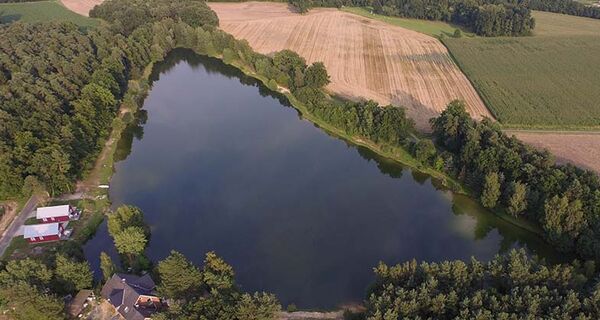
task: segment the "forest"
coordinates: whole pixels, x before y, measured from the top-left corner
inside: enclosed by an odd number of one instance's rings
[[[331,99],[322,89],[330,79],[322,63],[307,64],[303,58],[291,51],[280,51],[271,57],[255,53],[247,44],[216,28],[218,19],[202,0],[159,1],[110,0],[93,10],[92,15],[111,23],[86,32],[69,23],[11,24],[0,28],[0,198],[29,192],[32,187],[42,185],[53,194],[67,192],[93,161],[107,136],[130,79],[139,79],[148,65],[161,60],[174,48],[189,48],[200,54],[216,56],[263,80],[273,91],[285,86],[313,114],[350,135],[364,137],[381,144],[409,146],[418,160],[456,177],[468,187],[484,206],[534,221],[539,224],[546,239],[558,248],[590,261],[550,266],[517,250],[486,263],[474,260],[418,264],[414,261],[391,267],[381,264],[376,269],[376,279],[367,296],[365,319],[430,318],[567,318],[596,319],[600,308],[600,294],[595,263],[600,257],[600,182],[598,176],[572,166],[557,166],[549,153],[536,151],[505,135],[490,121],[475,122],[467,114],[462,103],[454,101],[433,123],[435,142],[425,139],[412,141],[413,125],[400,107],[382,107],[373,102],[342,102]],[[142,214],[137,208],[122,207],[108,217],[109,230],[124,266],[115,266],[105,254],[101,259],[105,276],[121,267],[131,267],[136,271],[152,269],[163,295],[177,302],[158,319],[271,319],[280,306],[273,296],[265,293],[247,294],[236,287],[232,268],[213,253],[208,253],[203,267],[195,266],[176,251],[153,267],[143,254],[150,236]],[[64,317],[58,296],[92,286],[88,264],[75,255],[58,251],[45,260],[26,259],[6,262],[0,270],[0,300],[15,319],[60,319]],[[200,15],[188,15],[189,7],[203,8]],[[157,10],[147,11],[146,4]]]
[[[594,278],[595,267],[593,263],[550,266],[534,258],[529,258],[523,250],[514,250],[507,254],[496,257],[488,262],[482,262],[475,259],[468,261],[446,261],[438,263],[417,263],[415,260],[392,266],[381,263],[375,268],[376,279],[367,296],[365,318],[370,320],[411,319],[592,319],[598,319],[600,315],[600,288]]]
[[[471,119],[462,102],[455,101],[438,117],[431,121],[436,142],[444,151],[444,169],[471,189],[485,207],[492,209],[500,208],[512,215],[533,221],[543,229],[544,238],[559,250],[565,252],[576,252],[579,257],[598,261],[600,257],[600,178],[595,173],[581,169],[571,165],[557,165],[551,154],[546,151],[538,151],[507,135],[500,130],[499,125],[488,119],[478,122]]]

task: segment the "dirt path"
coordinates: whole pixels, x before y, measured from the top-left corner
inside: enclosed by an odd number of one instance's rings
[[[17,208],[18,204],[14,201],[8,201],[0,205],[0,207],[3,207],[5,211],[1,218],[0,219],[0,234],[4,234],[3,233],[12,221],[14,218],[17,212]]]
[[[419,129],[429,131],[429,119],[439,114],[452,99],[461,99],[466,101],[471,115],[477,119],[491,115],[468,80],[451,59],[447,50],[437,39],[417,32],[334,9],[316,8],[303,16],[292,12],[285,3],[246,2],[242,3],[209,3],[210,7],[218,14],[221,28],[237,38],[247,40],[254,50],[267,55],[286,48],[296,51],[309,62],[322,61],[326,66],[332,81],[328,88],[333,93],[351,99],[372,99],[382,104],[392,104],[406,107],[408,115],[415,120]]]
[[[85,16],[89,16],[89,11],[95,6],[102,3],[105,0],[61,0],[64,6],[73,11],[81,15]]]
[[[600,132],[584,132],[562,131],[516,131],[506,130],[506,134],[514,134],[517,138],[526,143],[538,148],[546,149],[556,156],[558,163],[564,163],[568,162],[581,167],[600,173]]]

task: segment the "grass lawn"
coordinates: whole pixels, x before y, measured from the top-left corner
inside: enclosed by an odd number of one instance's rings
[[[413,19],[394,17],[370,13],[369,9],[358,7],[344,7],[340,10],[377,20],[393,25],[401,27],[422,33],[436,37],[446,36],[452,36],[457,28],[461,29],[463,32],[463,36],[472,37],[475,35],[458,26],[448,23],[440,21],[433,21]]]
[[[40,22],[56,20],[59,21],[69,21],[86,28],[92,27],[98,24],[99,20],[82,16],[69,10],[57,1],[40,1],[38,2],[10,3],[4,3],[0,4],[0,22],[5,23],[17,21],[32,22]]]
[[[534,36],[529,37],[469,38],[447,38],[442,39],[461,68],[472,82],[488,107],[504,126],[515,128],[566,129],[596,129],[600,127],[600,20],[542,12],[534,12],[537,24]]]

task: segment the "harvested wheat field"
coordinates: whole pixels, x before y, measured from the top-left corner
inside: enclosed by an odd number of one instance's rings
[[[331,84],[327,87],[332,93],[351,99],[372,99],[382,104],[392,104],[406,107],[408,115],[416,121],[418,129],[429,130],[428,120],[439,114],[452,99],[461,99],[467,102],[471,115],[475,118],[492,117],[468,80],[451,59],[446,49],[437,39],[420,33],[333,9],[314,9],[304,15],[293,13],[286,4],[278,3],[248,2],[244,3],[209,3],[210,7],[219,15],[221,29],[240,39],[246,39],[255,50],[267,55],[283,49],[290,49],[297,52],[309,62],[322,61],[326,66],[331,77]]]
[[[103,2],[105,0],[61,0],[64,6],[73,11],[81,15],[85,16],[89,16],[89,11],[95,6]]]
[[[536,147],[546,149],[554,155],[559,163],[563,163],[568,162],[581,167],[600,173],[600,132],[557,132],[515,131],[508,131],[507,134],[513,134],[519,139],[526,143]]]

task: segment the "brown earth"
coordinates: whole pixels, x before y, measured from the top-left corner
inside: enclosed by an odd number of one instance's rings
[[[105,0],[61,0],[64,6],[73,11],[81,15],[85,16],[89,16],[89,11],[95,6],[102,3]]]
[[[4,235],[3,234],[6,229],[10,224],[16,215],[17,213],[17,209],[18,205],[16,202],[12,201],[8,201],[4,203],[0,203],[0,207],[4,207],[4,213],[0,218],[0,235]]]
[[[519,139],[526,143],[542,149],[546,149],[556,156],[558,163],[564,163],[568,162],[581,167],[595,171],[600,173],[600,132],[556,132],[534,131],[507,131],[508,134],[513,134]]]
[[[392,104],[406,107],[408,115],[416,121],[418,129],[429,130],[428,120],[441,112],[452,99],[461,99],[466,101],[471,115],[477,119],[491,115],[468,80],[452,60],[446,48],[435,38],[410,30],[333,9],[318,8],[303,15],[292,12],[285,3],[246,2],[242,3],[209,3],[210,7],[219,15],[221,29],[240,39],[246,39],[255,50],[264,54],[270,54],[283,49],[290,49],[300,54],[309,62],[323,61],[331,77],[331,84],[327,87],[332,93],[351,99],[372,99],[382,104]]]

